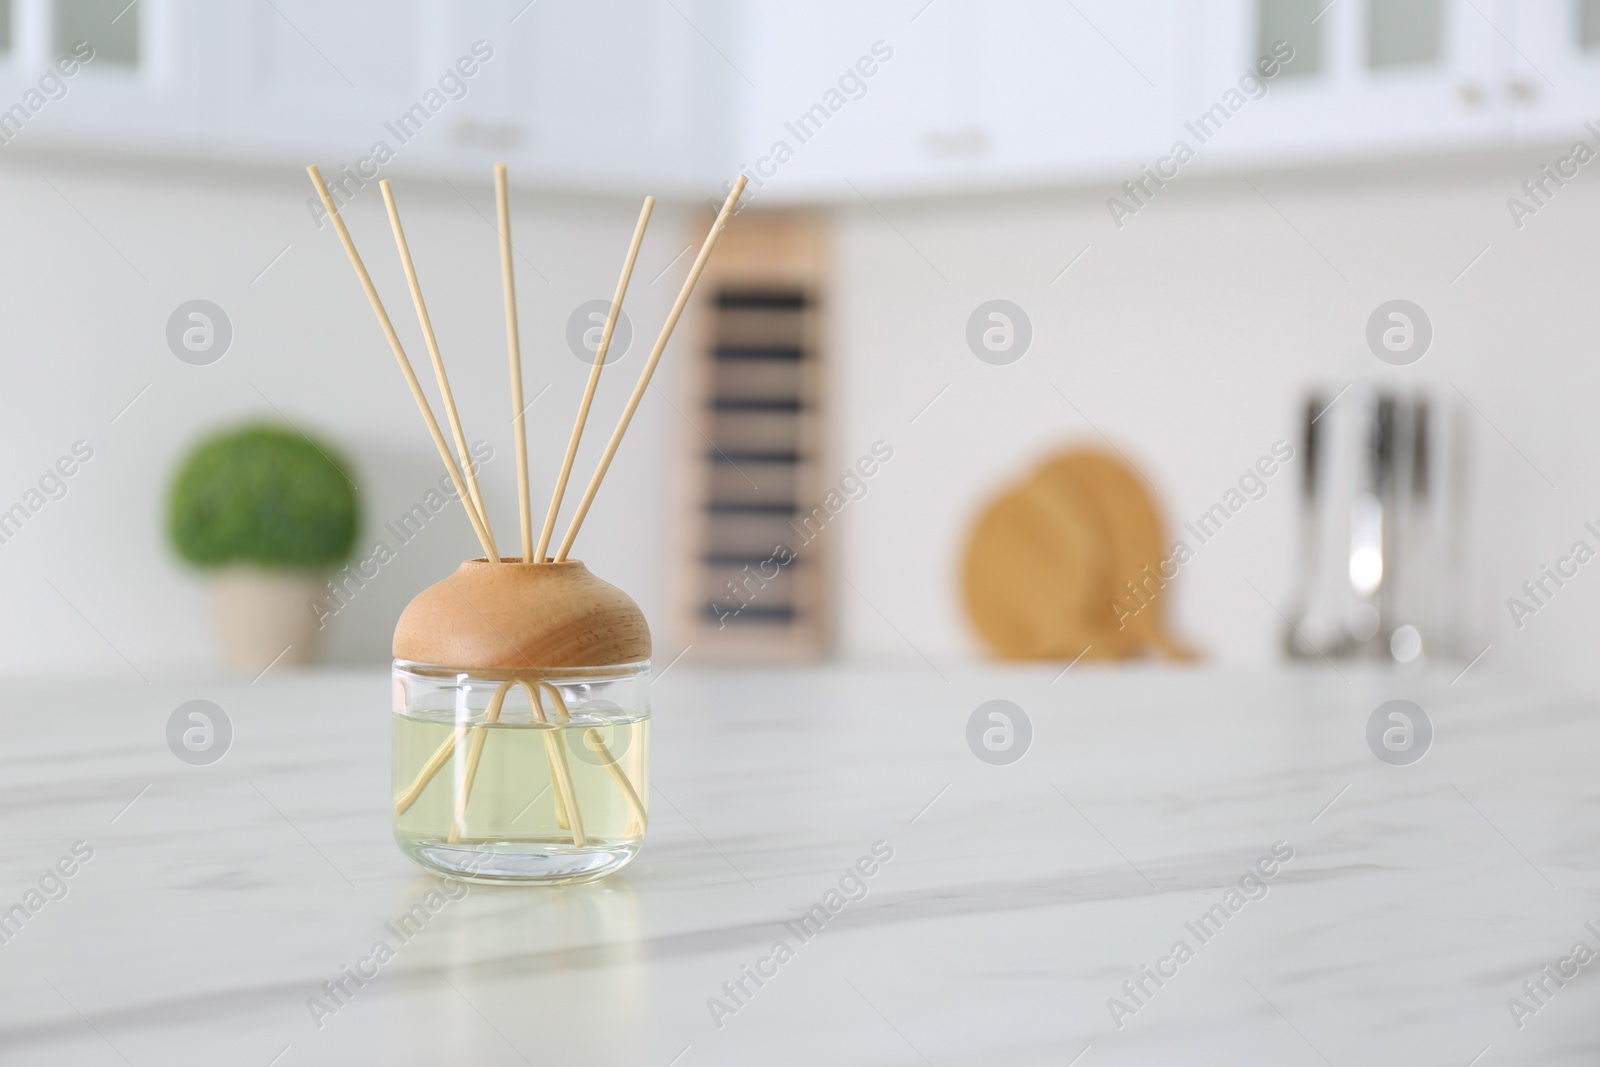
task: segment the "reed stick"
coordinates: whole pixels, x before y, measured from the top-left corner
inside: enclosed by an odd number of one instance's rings
[[[396,814],[405,814],[471,734],[463,776],[457,783],[454,820],[447,840],[457,844],[465,830],[465,816],[487,732],[483,725],[459,725],[445,738],[421,769],[412,784],[394,798]],[[542,731],[551,774],[558,825],[571,832],[575,847],[585,847],[587,840],[562,739],[554,729]],[[548,682],[516,678],[503,681],[492,696],[485,717],[486,723],[498,722],[509,687],[518,683],[528,695],[531,715],[540,723],[551,724],[539,692],[547,691],[562,715],[553,725],[570,724],[571,717],[558,688]],[[642,833],[647,824],[646,811],[634,787],[596,731],[592,727],[584,732],[585,741],[598,753],[625,800]]]
[[[605,450],[565,535],[555,558],[557,562],[565,560],[615,454],[646,389],[675,327],[708,261],[747,182],[745,175],[740,175],[724,203],[684,283]]]
[[[454,817],[447,838],[448,843],[459,843],[466,826],[466,811],[488,734],[487,724],[498,722],[506,695],[514,681],[528,693],[532,714],[541,722],[548,722],[534,686],[521,679],[507,679],[498,686],[486,709],[485,724],[458,728],[450,740],[452,751],[466,732],[471,733],[463,775],[457,782]],[[585,847],[586,840],[572,783],[570,770],[560,738],[552,731],[544,731],[544,740],[554,785],[558,825],[572,833],[575,847]],[[534,685],[549,688],[565,713],[565,705],[558,691],[547,683],[539,682]],[[570,722],[570,714],[565,714],[564,719]]]
[[[448,843],[454,844],[459,842],[465,827],[467,806],[487,736],[486,726],[475,726],[470,728],[471,736],[464,772],[457,784],[454,817],[447,838]],[[492,696],[485,713],[485,724],[497,722],[500,716],[506,694],[513,683],[509,678],[500,684]]]
[[[381,300],[317,166],[313,164],[307,167],[308,173],[364,290],[401,370],[476,534],[485,553],[491,559],[496,558],[490,537],[479,512],[471,504],[462,474],[458,469],[421,386]]]
[[[500,559],[487,512],[481,494],[459,415],[448,380],[435,334],[420,287],[419,281],[389,182],[385,179],[379,183],[409,289],[416,309],[447,417],[458,452],[473,506],[477,509],[488,542],[490,563],[499,563]]]
[[[647,196],[644,201],[619,279],[590,372],[538,543],[536,559],[543,562],[575,460],[576,455],[629,283],[655,201],[654,196]]]
[[[587,840],[571,777],[571,769],[561,737],[552,729],[544,732],[544,742],[556,789],[558,824],[565,808],[566,824],[572,835],[575,847],[585,847]],[[541,689],[548,690],[563,713],[563,723],[570,723],[570,715],[558,689],[543,680],[532,683],[518,679],[528,695],[533,712],[540,722],[549,722],[538,694]]]
[[[459,842],[467,826],[467,804],[472,798],[472,786],[478,777],[478,765],[483,757],[483,745],[488,739],[488,730],[480,726],[458,726],[452,737],[446,737],[445,742],[429,761],[436,774],[470,730],[472,739],[467,746],[467,767],[456,785],[456,811],[447,840],[453,845]],[[544,739],[544,752],[550,761],[550,781],[555,782],[555,821],[564,831],[574,823],[568,811],[578,810],[578,801],[571,785],[571,767],[563,761],[557,769],[558,742],[547,730]],[[484,723],[497,723],[513,679],[500,682],[483,716]],[[524,681],[517,680],[528,695],[528,703],[539,721],[547,721],[535,691]],[[582,846],[582,822],[579,818],[578,829],[573,834],[573,845]],[[420,773],[413,787],[419,795],[428,785]]]
[[[419,772],[412,784],[394,798],[394,806],[397,815],[403,815],[417,800],[465,738],[469,726],[462,725],[457,727],[439,746]]]
[[[629,832],[642,834],[648,830],[648,816],[643,803],[632,783],[596,729],[592,728],[584,730],[583,740],[598,756],[629,807],[631,823]]]
[[[537,557],[533,552],[533,535],[526,435],[522,364],[520,349],[520,335],[516,304],[507,171],[505,163],[496,163],[495,179],[505,313],[512,402],[514,414],[514,442],[517,470],[522,560],[524,564],[542,562],[543,545]]]

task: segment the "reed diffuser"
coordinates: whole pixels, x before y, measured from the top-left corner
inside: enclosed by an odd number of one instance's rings
[[[415,597],[401,614],[393,641],[393,801],[395,838],[405,854],[422,867],[447,876],[492,883],[554,883],[592,880],[617,870],[636,855],[648,826],[650,631],[639,607],[627,596],[568,555],[650,380],[746,183],[737,179],[699,251],[554,555],[547,556],[580,441],[655,200],[645,197],[536,544],[532,519],[506,168],[494,168],[519,497],[521,556],[499,553],[389,181],[379,183],[450,431],[449,443],[317,166],[307,169],[396,359],[484,553]]]

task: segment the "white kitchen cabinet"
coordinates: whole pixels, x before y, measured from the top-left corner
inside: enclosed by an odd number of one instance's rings
[[[510,163],[515,181],[584,190],[639,189],[717,199],[719,185],[743,168],[755,195],[770,202],[1136,179],[1181,140],[1209,163],[1238,166],[1289,164],[1528,142],[1568,144],[1600,117],[1600,0],[992,0],[786,5],[704,0],[136,0],[0,0],[0,112],[38,87],[65,33],[103,34],[96,59],[67,83],[66,97],[24,110],[25,129],[8,141],[298,163],[314,158],[335,182],[345,166],[367,179],[382,172],[481,176],[493,160]],[[1301,37],[1298,64],[1261,87],[1248,76],[1277,27]]]
[[[1167,147],[1188,74],[1180,42],[1185,17],[1176,0],[1081,0],[1075,6],[1026,0],[940,0],[918,11],[914,6],[872,7],[836,1],[802,8],[764,8],[744,15],[743,49],[756,84],[743,93],[734,140],[737,162],[755,166],[781,143],[793,152],[792,159],[753,175],[769,182],[776,198],[834,191],[854,197],[846,181],[861,191],[982,186],[1054,179],[1153,158]]]
[[[416,0],[362,0],[224,0],[215,4],[215,46],[226,59],[209,70],[208,93],[215,99],[206,131],[209,145],[248,156],[305,156],[311,152],[331,179],[342,164],[355,166],[382,140],[400,157],[413,151],[400,135],[414,133],[415,118],[403,128],[395,125],[419,99],[424,89],[418,65],[419,10]]]
[[[1501,142],[1510,136],[1512,104],[1503,91],[1515,51],[1494,21],[1501,5],[1492,0],[1211,0],[1204,45],[1207,54],[1201,97],[1193,103],[1195,117],[1206,111],[1217,117],[1216,132],[1205,149],[1215,159],[1299,162],[1324,158],[1423,152]],[[1271,43],[1262,21],[1284,29],[1297,58],[1269,83],[1266,93],[1223,115],[1215,109]]]
[[[0,61],[0,106],[11,118],[0,127],[9,145],[89,143],[142,150],[169,145],[195,146],[200,133],[202,19],[201,0],[143,0],[130,6],[125,0],[9,0],[8,47]],[[76,49],[76,56],[93,56],[60,82],[60,60],[72,55],[79,40],[89,44]]]
[[[434,86],[443,78],[448,89],[436,120],[414,143],[416,155],[444,169],[475,171],[481,176],[494,161],[513,162],[526,147],[527,126],[511,105],[517,60],[510,46],[508,30],[512,19],[525,20],[538,5],[525,0],[496,0],[480,3],[455,3],[448,0],[421,0],[415,25],[416,81]]]
[[[579,187],[703,181],[707,145],[720,146],[728,98],[714,51],[696,55],[706,45],[685,16],[713,35],[726,4],[652,3],[624,0],[577,4],[530,3],[526,0],[461,3],[448,0],[342,0],[227,0],[222,42],[229,58],[222,71],[226,115],[217,132],[218,143],[245,154],[316,151],[330,180],[341,165],[371,173],[378,153],[391,154],[395,170],[480,175],[495,160],[509,163],[514,179]]]
[[[1579,138],[1587,140],[1592,148],[1600,147],[1600,137],[1584,129],[1586,122],[1600,124],[1600,3],[1595,0],[1543,0],[1520,5],[1509,11],[1517,49],[1510,62],[1510,69],[1502,89],[1514,102],[1512,118],[1516,136],[1520,141],[1566,145]]]
[[[537,3],[502,25],[507,57],[504,120],[517,136],[516,161],[546,181],[603,186],[648,184],[685,190],[720,182],[733,100],[744,86],[730,57],[735,45],[730,4],[723,0],[640,3],[635,0],[594,0],[580,4]]]
[[[1128,168],[1130,175],[1171,147],[1174,124],[1190,78],[1182,38],[1189,16],[1177,0],[1141,0],[1131,3],[1114,0],[1079,0],[1073,6],[1010,0],[984,9],[981,124],[992,143],[987,159],[999,173],[1032,178]],[[922,150],[936,161],[935,130],[924,136]],[[950,41],[953,53],[961,47],[960,35]]]

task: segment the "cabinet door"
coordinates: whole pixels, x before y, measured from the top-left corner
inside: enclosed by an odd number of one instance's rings
[[[1600,148],[1600,136],[1584,129],[1585,122],[1600,125],[1600,0],[1540,0],[1512,6],[1506,12],[1517,47],[1500,89],[1512,103],[1514,129],[1520,141],[1565,143],[1581,138],[1589,142],[1591,149]]]
[[[1080,0],[1068,5],[1034,0],[1008,0],[967,8],[967,21],[948,19],[949,68],[973,67],[977,77],[954,82],[941,112],[921,137],[922,167],[946,171],[964,165],[1008,182],[1111,169],[1135,169],[1170,148],[1178,103],[1184,96],[1187,75],[1179,53],[1183,14],[1176,0]],[[969,146],[975,150],[965,159],[948,148]]]
[[[721,167],[714,162],[708,175],[706,160],[720,161],[727,153],[724,133],[734,98],[734,28],[730,5],[724,0],[674,0],[673,4],[631,0],[587,0],[579,5],[512,1],[513,12],[505,22],[506,61],[495,76],[505,78],[503,111],[493,120],[516,145],[513,155],[521,170],[543,180],[587,184],[695,188],[721,179]]]
[[[755,84],[737,118],[735,141],[739,161],[754,164],[781,144],[793,154],[781,167],[768,164],[778,195],[823,192],[853,196],[845,180],[861,189],[944,188],[1049,180],[1081,168],[1134,165],[1167,147],[1185,75],[1178,48],[1181,27],[1178,0],[1079,0],[1074,6],[1035,0],[940,0],[909,14],[835,0],[803,7],[773,6],[745,13],[745,47]]]
[[[405,138],[432,122],[409,109],[420,103],[429,80],[418,61],[421,20],[417,0],[207,0],[217,7],[217,47],[226,60],[216,68],[209,89],[219,101],[207,132],[212,141],[246,154],[313,154],[331,180],[342,164],[354,165],[381,141],[399,158],[416,152]]]
[[[738,13],[737,50],[730,58],[737,66],[728,128],[730,163],[750,174],[752,196],[772,202],[818,190],[851,195],[845,180],[860,184],[903,174],[914,155],[913,142],[936,108],[929,89],[938,86],[926,44],[935,21],[926,11],[919,21],[845,0],[820,0],[812,5],[749,5]]]
[[[440,172],[455,172],[485,182],[493,162],[512,162],[513,178],[526,177],[514,165],[518,154],[527,148],[527,123],[512,109],[512,87],[518,60],[512,45],[513,28],[537,10],[537,0],[485,0],[469,4],[454,0],[421,0],[417,48],[419,68],[428,84],[436,86],[445,78],[447,93],[438,119],[415,143],[415,155]]]
[[[200,132],[200,0],[33,0],[12,0],[5,4],[7,47],[0,62],[0,98],[11,111],[0,131],[9,137],[84,143],[142,150],[174,144],[192,147]],[[63,60],[75,71],[70,77],[59,77]]]
[[[1278,0],[1211,0],[1204,90],[1189,128],[1207,136],[1206,150],[1223,156],[1270,157],[1403,152],[1482,143],[1504,138],[1510,130],[1510,105],[1494,90],[1512,50],[1488,12],[1490,0]],[[1247,79],[1252,66],[1275,50],[1292,56],[1262,92]],[[1197,123],[1201,113],[1213,116],[1203,127]]]

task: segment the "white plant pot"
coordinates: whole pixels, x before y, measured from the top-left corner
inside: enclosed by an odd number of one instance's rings
[[[209,579],[209,600],[224,665],[229,669],[254,675],[271,665],[302,664],[311,661],[317,638],[316,617],[310,605],[320,597],[322,585],[321,575],[300,571],[234,566],[215,569]]]

